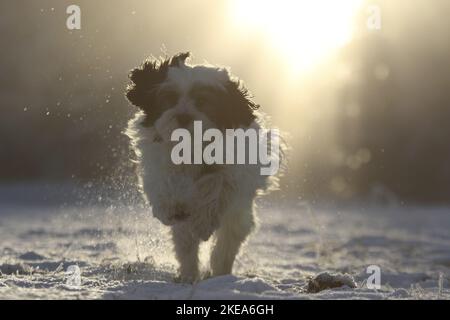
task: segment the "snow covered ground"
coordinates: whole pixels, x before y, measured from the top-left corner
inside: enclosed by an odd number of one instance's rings
[[[235,274],[204,280],[195,285],[180,284],[173,281],[176,267],[167,230],[145,210],[131,206],[48,206],[32,203],[18,205],[15,201],[6,201],[4,196],[0,208],[0,299],[7,299],[260,299],[450,299],[450,208],[369,207],[357,206],[351,208],[311,207],[303,203],[270,205],[261,203],[259,212],[260,224],[235,263]],[[311,278],[324,271],[350,274],[356,282],[356,289],[348,286],[308,293],[307,286]],[[381,288],[377,290],[366,288],[366,269],[370,264],[381,267]],[[70,265],[77,265],[81,272],[81,284],[77,287],[74,275],[66,273]],[[209,248],[207,244],[202,247],[202,257],[205,267]]]

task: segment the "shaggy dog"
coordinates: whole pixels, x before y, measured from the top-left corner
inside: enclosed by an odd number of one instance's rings
[[[260,165],[241,164],[205,165],[187,164],[175,165],[171,159],[171,153],[174,143],[171,139],[172,132],[179,127],[192,131],[194,121],[201,121],[204,129],[215,128],[223,131],[228,128],[259,129],[262,125],[261,115],[257,111],[259,106],[252,101],[249,94],[240,81],[232,77],[226,69],[207,65],[190,65],[185,62],[190,53],[182,53],[167,59],[148,59],[140,66],[132,70],[129,76],[131,83],[127,86],[126,96],[131,103],[141,109],[130,122],[126,134],[130,137],[132,147],[137,157],[139,182],[144,198],[151,204],[153,215],[164,224],[170,226],[176,255],[179,265],[179,280],[185,282],[194,282],[200,279],[198,253],[200,241],[207,241],[214,233],[214,246],[210,260],[210,271],[213,276],[231,273],[235,258],[242,244],[255,226],[254,204],[256,196],[276,186],[276,176],[267,177],[260,174]]]

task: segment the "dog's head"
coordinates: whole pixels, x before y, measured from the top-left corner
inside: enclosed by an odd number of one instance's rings
[[[190,53],[181,53],[165,60],[153,59],[147,60],[140,66],[131,71],[129,77],[131,81],[126,90],[126,96],[131,103],[144,111],[145,119],[142,125],[148,127],[154,127],[161,136],[168,137],[173,130],[177,128],[193,129],[193,121],[201,121],[204,129],[213,128],[224,129],[229,128],[248,127],[256,118],[254,111],[260,107],[252,101],[248,92],[239,80],[233,78],[226,69],[202,65],[191,66],[185,63]]]

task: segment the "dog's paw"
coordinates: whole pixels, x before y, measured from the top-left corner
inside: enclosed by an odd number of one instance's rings
[[[189,218],[190,214],[187,209],[186,206],[180,203],[178,203],[170,209],[169,216],[168,215],[169,220],[172,224],[172,225],[186,220]]]
[[[174,277],[173,280],[176,283],[193,284],[197,282],[198,282],[199,279],[196,276],[178,275]]]
[[[202,272],[201,276],[201,280],[206,280],[213,277],[212,271],[210,270],[204,270],[206,271]]]
[[[172,226],[183,221],[186,221],[189,217],[189,213],[186,207],[182,204],[178,203],[174,205],[160,206],[153,206],[153,215],[165,225]]]
[[[162,223],[167,226],[169,226],[173,225],[173,224],[169,218],[168,214],[166,213],[169,211],[165,210],[162,206],[153,205],[152,208],[152,212],[153,216],[157,219]]]
[[[210,278],[213,277],[212,271],[210,270],[205,270],[201,272],[199,276],[187,275],[183,275],[179,274],[174,277],[173,280],[176,283],[181,283],[194,284],[200,281],[202,281]]]

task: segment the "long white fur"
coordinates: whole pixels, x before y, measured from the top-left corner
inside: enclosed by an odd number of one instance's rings
[[[173,165],[170,156],[174,143],[170,141],[170,134],[177,126],[174,116],[179,112],[189,112],[202,122],[204,128],[216,126],[204,114],[195,109],[193,104],[185,95],[176,106],[164,112],[152,127],[141,126],[145,116],[143,112],[138,112],[128,125],[127,134],[131,140],[131,144],[137,156],[139,181],[143,195],[152,206],[153,215],[165,224],[171,226],[176,257],[180,265],[179,270],[181,281],[193,282],[200,278],[198,256],[199,241],[206,240],[214,233],[214,247],[210,258],[211,274],[214,276],[231,273],[233,264],[241,246],[255,226],[255,199],[258,194],[274,185],[276,179],[260,175],[260,167],[256,165],[223,165],[219,171],[203,174],[199,165]],[[192,85],[200,83],[221,87],[229,78],[228,72],[223,68],[219,73],[216,68],[205,66],[183,66],[169,69],[167,80],[161,86],[174,86],[181,92],[187,93]],[[250,126],[258,130],[262,126],[255,120]],[[179,221],[180,212],[188,212],[188,217]],[[156,136],[162,137],[162,141],[154,141]]]

